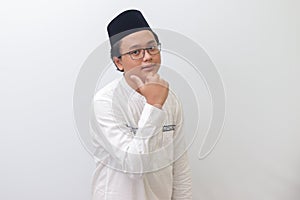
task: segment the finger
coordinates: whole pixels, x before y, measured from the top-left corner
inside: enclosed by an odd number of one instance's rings
[[[149,77],[152,77],[154,74],[151,70],[148,74]]]
[[[162,83],[164,87],[169,88],[169,83],[166,81],[164,79]]]
[[[131,75],[130,77],[137,86],[139,88],[145,85],[144,84],[143,82],[139,77],[135,75]]]
[[[146,76],[145,83],[152,82],[158,82],[160,78],[160,77],[157,73],[149,72],[150,73]]]

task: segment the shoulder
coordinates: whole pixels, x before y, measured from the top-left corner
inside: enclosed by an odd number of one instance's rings
[[[112,97],[114,92],[116,89],[120,81],[119,77],[118,79],[116,79],[106,85],[96,92],[94,96],[94,101],[102,99],[106,97]]]

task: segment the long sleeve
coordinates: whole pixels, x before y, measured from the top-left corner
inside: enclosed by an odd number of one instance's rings
[[[146,103],[143,108],[142,112],[138,121],[138,126],[134,133],[132,131],[126,124],[127,120],[126,117],[128,110],[122,108],[123,105],[118,102],[113,102],[111,97],[108,95],[102,95],[101,97],[94,100],[93,105],[94,114],[93,125],[93,129],[97,131],[94,135],[94,144],[99,147],[95,153],[99,160],[102,161],[109,155],[111,159],[107,165],[123,172],[140,174],[141,175],[145,172],[152,171],[160,168],[169,160],[170,154],[165,152],[163,154],[161,151],[167,151],[167,149],[161,148],[162,132],[162,128],[165,118],[165,113],[164,111]],[[155,151],[159,149],[160,151]]]
[[[187,152],[185,152],[184,155],[174,162],[173,169],[173,189],[172,200],[191,200],[192,198],[192,187],[191,172],[188,160]]]
[[[178,118],[177,122],[178,126],[175,133],[175,137],[174,141],[175,145],[175,158],[176,160],[173,165],[173,187],[172,200],[191,200],[192,198],[192,186],[191,171],[189,162],[188,158],[188,154],[186,148],[183,129],[183,117],[182,108],[179,104]]]

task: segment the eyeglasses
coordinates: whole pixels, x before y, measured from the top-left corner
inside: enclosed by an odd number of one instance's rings
[[[159,53],[160,53],[161,49],[161,45],[159,42],[158,44],[145,48],[137,49],[121,54],[120,57],[124,55],[129,54],[132,60],[138,60],[144,58],[145,54],[145,50],[147,50],[147,52],[151,55],[155,55]]]

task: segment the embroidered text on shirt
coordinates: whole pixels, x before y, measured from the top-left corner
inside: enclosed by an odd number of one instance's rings
[[[164,125],[163,128],[163,132],[170,131],[171,131],[175,130],[175,126],[177,125]]]

